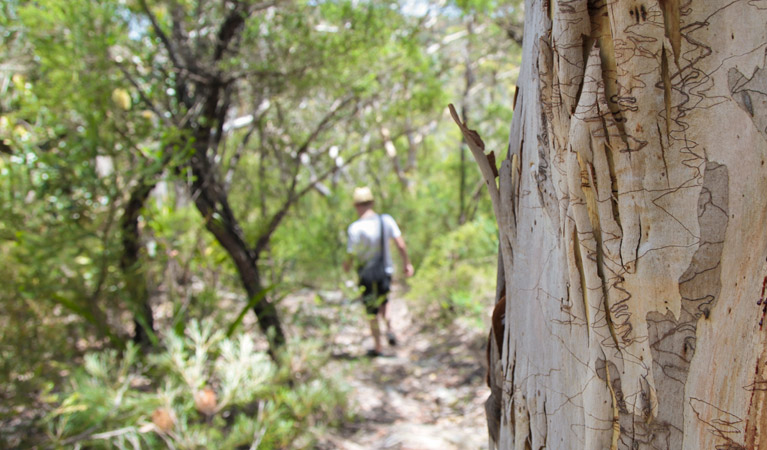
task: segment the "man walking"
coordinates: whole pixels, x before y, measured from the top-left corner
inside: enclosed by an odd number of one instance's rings
[[[379,323],[379,317],[383,318],[386,326],[388,343],[393,346],[397,343],[387,312],[387,295],[394,270],[388,244],[389,239],[393,239],[402,259],[404,275],[408,277],[413,275],[414,270],[408,256],[404,239],[396,222],[390,215],[376,213],[373,209],[374,199],[371,191],[367,186],[354,189],[353,197],[354,205],[359,218],[349,226],[347,231],[348,237],[347,251],[349,255],[344,264],[344,270],[349,271],[353,264],[357,269],[363,291],[362,299],[369,317],[370,327],[374,342],[374,348],[367,353],[371,356],[382,356],[381,333]]]

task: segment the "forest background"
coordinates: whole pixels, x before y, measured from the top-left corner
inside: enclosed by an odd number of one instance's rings
[[[488,0],[438,1],[294,1],[8,0],[0,6],[0,254],[0,447],[47,446],[222,448],[310,448],[323,427],[334,427],[355,413],[346,403],[344,388],[319,370],[330,355],[322,337],[333,333],[332,324],[282,307],[284,300],[297,292],[312,291],[319,305],[338,294],[349,300],[358,294],[342,272],[346,226],[355,218],[350,196],[354,186],[369,185],[377,197],[376,209],[394,215],[403,230],[416,271],[404,295],[420,316],[442,326],[460,318],[481,327],[494,298],[497,245],[495,222],[478,172],[445,108],[452,101],[501,159],[506,147],[520,51],[522,11],[519,3]]]

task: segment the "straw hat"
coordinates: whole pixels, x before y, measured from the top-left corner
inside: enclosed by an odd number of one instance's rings
[[[356,204],[371,202],[374,200],[371,190],[367,187],[358,187],[354,189],[353,198],[353,202]]]

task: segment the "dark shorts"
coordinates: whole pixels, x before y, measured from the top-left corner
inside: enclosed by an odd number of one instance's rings
[[[390,276],[386,286],[382,286],[378,283],[365,283],[361,281],[359,285],[363,287],[362,300],[368,315],[376,315],[381,307],[388,302],[387,293],[389,292],[388,285],[390,284],[391,278]]]

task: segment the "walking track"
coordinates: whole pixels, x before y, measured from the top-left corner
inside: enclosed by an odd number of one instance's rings
[[[318,297],[310,293],[291,299],[289,308],[300,307],[301,314],[322,317],[332,326],[327,336],[333,357],[325,368],[327,377],[342,376],[350,389],[350,402],[356,418],[331,434],[322,436],[319,448],[347,450],[389,449],[414,450],[487,449],[487,435],[484,416],[484,402],[488,394],[484,379],[484,332],[457,323],[446,326],[418,322],[405,301],[394,295],[390,303],[390,312],[399,343],[396,347],[387,348],[385,357],[366,358],[366,350],[372,347],[372,340],[360,304],[341,299],[340,294],[333,293]]]

